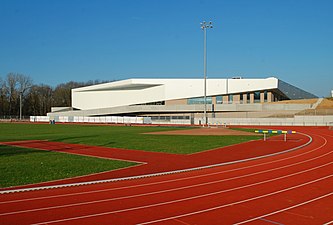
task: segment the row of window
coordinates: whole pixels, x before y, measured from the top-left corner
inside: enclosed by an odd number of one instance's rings
[[[201,97],[197,98],[191,98],[187,100],[187,104],[191,105],[192,104],[204,104],[204,97]],[[206,104],[212,104],[212,97],[206,97]]]
[[[188,120],[191,118],[188,116],[151,116],[151,119],[156,121],[157,120],[161,120],[170,121],[171,119],[174,120]]]
[[[192,104],[204,104],[204,97],[200,97],[196,98],[192,98],[187,100],[187,104],[191,105]],[[243,94],[239,94],[239,100],[240,102],[247,101],[249,104],[250,100],[250,93],[247,93],[246,95],[246,99],[244,99],[244,95]],[[256,103],[260,102],[260,91],[258,91],[253,93],[254,95],[254,102]],[[223,96],[216,96],[216,104],[223,104]],[[231,94],[226,97],[228,97],[226,101],[228,103],[232,103],[234,100],[234,96],[235,95]],[[212,97],[206,97],[206,104],[212,104]],[[264,100],[266,103],[267,99],[267,91],[265,91],[264,94]]]
[[[138,104],[136,105],[165,105],[165,101],[159,101],[157,102],[152,102],[148,103]]]
[[[187,99],[187,103],[188,105],[199,104],[204,104],[204,97],[200,97],[196,98],[193,98]],[[240,94],[238,94],[239,98],[239,102],[245,102],[250,103],[250,93],[246,93],[246,95]],[[260,102],[260,91],[255,91],[257,92],[253,92],[254,98],[254,102],[256,103]],[[142,104],[137,104],[140,105],[165,105],[165,101],[157,101],[159,102],[154,102]],[[234,95],[232,94],[227,95],[228,98],[226,98],[225,103],[229,103],[230,104],[234,102]],[[225,96],[216,96],[216,104],[223,104],[224,99],[222,98]],[[206,97],[206,104],[213,104],[213,102],[212,97]],[[267,91],[265,91],[264,94],[264,101],[267,102]],[[245,96],[245,100],[244,98]]]

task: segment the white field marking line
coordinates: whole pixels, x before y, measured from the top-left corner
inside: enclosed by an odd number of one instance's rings
[[[282,209],[260,216],[247,220],[236,223],[233,225],[238,225],[246,223],[266,217],[280,213],[291,209],[296,208],[300,206],[308,204],[313,202],[330,196],[333,195],[333,192],[331,192],[329,193],[312,199],[289,207]]]
[[[158,173],[152,174],[143,175],[128,177],[111,179],[86,182],[73,183],[69,184],[58,185],[46,186],[31,188],[16,189],[4,191],[0,191],[0,195],[3,194],[13,193],[17,192],[32,191],[59,188],[78,186],[95,184],[111,182],[112,182],[135,179],[145,178],[157,176],[167,175],[171,174],[187,172],[199,170],[210,168],[227,165],[244,162],[250,161],[258,159],[265,158],[297,150],[298,149],[302,148],[308,145],[312,142],[312,138],[309,135],[301,133],[303,135],[307,136],[310,140],[306,143],[300,146],[283,151],[265,155],[256,157],[250,158],[234,161],[222,163],[199,167],[192,168],[172,171]],[[308,151],[311,152],[313,151]]]
[[[38,184],[42,184],[51,182],[64,181],[69,180],[75,178],[75,179],[78,178],[89,176],[100,175],[105,173],[109,173],[110,171],[110,170],[108,171],[98,172],[86,175],[82,175],[73,177],[60,179],[56,180],[41,182]],[[130,168],[137,167],[147,164],[148,163],[140,163],[142,164],[133,165],[128,167],[115,169],[111,171],[118,171],[118,170]],[[24,201],[26,200],[24,199],[20,200],[10,201],[9,202]],[[0,202],[0,205],[6,203],[8,202],[6,202]],[[104,159],[108,159],[110,158],[106,158]],[[30,185],[32,184],[28,184],[26,185]],[[44,197],[40,198],[43,199],[43,198]],[[36,198],[31,198],[34,199]],[[119,161],[118,159],[117,161]],[[84,193],[83,191],[82,193]],[[1,196],[1,192],[0,194]],[[78,194],[80,194],[79,192]],[[47,196],[46,198],[48,198]],[[38,199],[37,197],[36,199]]]
[[[42,197],[38,198],[33,198],[27,200],[32,200],[41,199],[50,198],[48,197]],[[25,201],[23,200],[15,200],[17,201],[13,200],[15,201],[11,201],[3,202],[4,203],[14,202]],[[59,196],[63,196],[76,195],[74,194],[69,194],[67,195],[58,195],[59,198]],[[100,192],[105,191],[103,190],[101,191],[92,191],[89,193],[96,192]],[[222,172],[218,172],[214,174],[216,174],[225,172],[229,172],[228,171],[224,171]],[[209,176],[207,175],[201,175],[199,176],[196,177],[205,176]],[[137,186],[146,186],[144,185],[134,185]],[[117,189],[123,189],[121,188],[114,188]],[[167,183],[165,182],[159,182],[162,183]],[[240,170],[238,169],[233,169],[236,170]],[[254,166],[250,166],[248,167],[252,167]],[[55,196],[53,197],[57,197],[58,196]],[[262,164],[267,164],[265,163],[264,163]],[[189,180],[191,178],[190,176]],[[180,179],[179,179],[177,180],[182,180]],[[151,185],[149,184],[148,184],[146,185]],[[81,194],[79,193],[78,193],[77,194]],[[279,161],[278,159],[277,161]],[[82,194],[84,194],[83,192]]]
[[[209,185],[211,184],[223,182],[248,177],[278,170],[297,165],[307,163],[305,162],[313,161],[320,158],[324,157],[332,153],[333,153],[333,151],[321,155],[307,160],[306,160],[292,164],[289,164],[285,166],[280,167],[257,172],[240,176],[222,179],[222,180],[206,182],[207,183],[201,183],[189,186],[182,187],[171,189],[154,192],[152,192],[144,194],[140,194],[129,196],[120,197],[116,198],[112,198],[105,200],[99,202],[117,200],[143,196],[153,194],[168,192],[185,189],[195,187]],[[62,207],[78,205],[93,203],[97,202],[95,201],[91,201],[93,202],[80,203],[74,204],[62,205]],[[302,171],[303,172],[305,172],[320,168],[320,167],[325,166],[330,164],[332,163],[328,163],[317,167],[313,167],[313,168]],[[0,203],[1,204],[16,202],[18,201],[6,201],[8,202],[4,202]],[[33,210],[33,209],[26,211],[35,211],[42,210],[42,208],[38,209]],[[116,188],[110,190],[124,189],[122,188],[122,186],[121,188]],[[56,206],[52,207],[47,207],[50,208],[60,208]],[[14,213],[18,213],[22,211],[18,211]],[[326,139],[325,141],[325,145],[327,143]],[[66,195],[61,195],[61,197],[62,197]],[[221,172],[217,172],[216,174],[220,173]],[[299,173],[294,173],[295,175]],[[67,194],[70,195],[74,195],[72,194]],[[17,200],[20,201],[24,201],[22,200]],[[8,213],[11,214],[15,214],[13,213]],[[4,215],[5,214],[0,214],[0,215]],[[319,148],[323,146],[318,147]],[[136,185],[139,186],[141,185]],[[36,198],[39,199],[41,198]]]
[[[273,221],[261,218],[260,220],[270,223],[280,225],[284,225],[284,224],[276,222],[277,221]]]
[[[182,217],[189,216],[196,214],[203,213],[209,211],[210,211],[224,207],[225,206],[220,206],[218,207],[217,207],[200,211],[190,213],[172,217],[162,219],[148,222],[142,223],[140,225],[155,223],[178,218]],[[333,176],[333,175],[330,175],[316,180],[314,180],[309,183],[313,183]],[[333,192],[331,193],[315,199],[311,201],[313,201],[326,197],[333,194]],[[287,189],[278,191],[267,195],[267,196],[275,194],[280,192],[287,191]],[[299,185],[289,188],[288,189],[294,189],[305,185],[303,184],[304,185]],[[333,221],[330,221],[330,222],[326,224],[332,224],[333,222]],[[242,201],[240,202],[236,202],[235,204],[237,204],[242,203]],[[256,198],[261,198],[261,196],[257,196]],[[248,200],[244,200],[243,202],[245,202]],[[326,141],[325,145],[327,142],[327,140],[325,139]],[[312,202],[310,201],[309,201],[307,202]],[[307,204],[305,203],[304,203],[302,204]],[[317,136],[319,136],[318,134]],[[320,137],[322,137],[321,135]],[[265,195],[264,197],[266,197]],[[231,205],[233,205],[232,203]],[[299,205],[301,205],[300,203]]]
[[[326,142],[322,145],[308,152],[300,154],[299,155],[286,158],[273,161],[244,167],[229,170],[216,172],[212,173],[193,176],[189,177],[173,179],[173,180],[162,181],[144,184],[128,186],[124,187],[112,188],[99,190],[82,192],[73,193],[42,197],[38,197],[25,199],[7,201],[3,202],[0,202],[0,204],[28,201],[46,199],[61,197],[64,197],[78,195],[89,194],[102,192],[106,192],[116,190],[127,189],[145,186],[150,186],[159,184],[168,183],[185,180],[198,178],[203,177],[211,176],[219,174],[247,169],[249,168],[258,167],[262,165],[270,164],[276,162],[282,161],[293,158],[308,154],[321,148],[326,145],[327,141],[325,140]],[[325,153],[327,154],[297,163],[293,164],[289,164],[292,166],[293,165],[299,164],[303,162],[311,161],[315,159],[316,159],[331,153]],[[284,167],[279,167],[282,168]]]
[[[138,224],[141,225],[150,224],[160,222],[169,220],[183,217],[190,216],[207,212],[223,208],[230,206],[239,204],[255,200],[273,195],[288,191],[294,189],[313,183],[332,177],[333,177],[333,174],[328,176],[299,185],[285,189],[267,194],[259,196],[253,198],[247,199],[232,203],[215,207],[189,213],[171,217],[160,219],[152,221],[145,222]]]
[[[314,180],[304,183],[291,187],[259,196],[242,200],[235,202],[210,208],[189,213],[171,217],[140,223],[141,225],[148,224],[165,221],[168,220],[173,219],[177,219],[182,217],[189,216],[206,212],[211,211],[222,208],[247,202],[274,195],[291,190],[301,187],[327,179],[333,177],[333,174]],[[179,200],[175,200],[167,202],[159,203],[145,206],[141,206],[132,208],[108,212],[92,214],[88,215],[69,218],[57,220],[50,221],[46,221],[34,224],[32,225],[37,225],[48,224],[67,221],[82,219],[94,217],[107,215],[137,210],[154,207],[169,204],[185,201],[191,200],[197,198],[197,196],[193,196],[195,197],[191,197]],[[206,196],[214,194],[212,193],[208,194],[206,194]]]
[[[328,225],[333,224],[333,220],[331,221],[330,221],[322,225]]]
[[[138,167],[147,164],[147,162],[132,161],[130,160],[115,158],[110,158],[98,156],[94,156],[90,155],[73,153],[61,152],[57,152],[60,153],[71,154],[76,155],[87,156],[97,158],[105,159],[109,160],[124,161],[137,163],[137,165],[133,165],[128,167],[122,168],[120,168],[112,170],[112,172],[124,169],[132,168],[133,167]],[[76,178],[74,179],[88,176],[98,175],[111,172],[109,171],[111,170],[107,171],[98,172],[86,175],[77,176],[73,177]],[[64,181],[69,180],[74,178],[72,177],[68,178],[67,178],[50,181],[41,182],[38,184],[50,183],[48,182]],[[22,148],[28,148],[17,145],[12,145],[2,144],[8,146],[12,146]],[[48,150],[38,149],[36,150],[47,151],[51,151],[53,150]],[[2,194],[0,190],[0,195]],[[3,203],[1,202],[0,202],[1,205]],[[1,146],[1,142],[0,144]],[[28,183],[27,185],[29,185]]]
[[[41,211],[53,209],[64,208],[92,204],[120,200],[138,197],[143,197],[143,196],[159,194],[163,193],[176,191],[186,189],[194,188],[200,186],[204,186],[216,183],[224,182],[228,180],[238,179],[244,176],[242,176],[235,178],[231,178],[223,180],[215,181],[204,183],[192,185],[171,189],[141,194],[138,194],[130,196],[119,197],[100,200],[89,201],[87,202],[76,203],[64,205],[47,207],[34,209],[24,210],[12,212],[4,213],[0,214],[0,216],[8,215],[25,213],[30,212]],[[189,197],[194,199],[197,198],[205,197],[218,194],[232,191],[254,186],[271,182],[284,179],[290,177],[309,172],[324,167],[331,165],[333,162],[331,162],[322,165],[305,170],[291,174],[290,174],[275,178],[254,183],[245,185],[238,187],[228,189],[197,196]],[[175,201],[182,201],[182,199],[179,199]]]

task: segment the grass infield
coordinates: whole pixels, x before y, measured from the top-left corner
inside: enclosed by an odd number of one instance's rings
[[[78,176],[112,170],[119,168],[135,165],[135,163],[121,161],[111,160],[68,154],[30,149],[20,148],[8,146],[0,146],[0,188],[21,185],[41,182],[54,180]]]
[[[149,132],[174,130],[177,129],[191,129],[189,128],[160,127],[99,126],[93,125],[74,125],[58,124],[54,125],[46,124],[20,124],[0,123],[0,141],[39,140],[46,140],[60,142],[75,143],[100,146],[151,151],[166,152],[178,154],[188,154],[248,141],[256,139],[260,139],[260,136],[195,136],[173,135],[158,135],[142,134]],[[134,163],[100,159],[75,155],[43,151],[19,148],[4,146],[0,146],[0,167],[1,171],[0,180],[0,187],[5,187],[39,182],[83,175],[130,166],[135,164]]]
[[[0,141],[38,140],[47,140],[51,141],[71,143],[120,148],[172,153],[179,154],[188,154],[248,141],[261,138],[258,136],[200,136],[178,135],[159,135],[143,134],[150,132],[165,131],[179,129],[192,129],[190,128],[160,127],[108,126],[84,125],[74,125],[58,124],[54,125],[44,124],[0,124]]]

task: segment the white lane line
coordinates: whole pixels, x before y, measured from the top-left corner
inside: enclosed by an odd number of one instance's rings
[[[140,225],[149,224],[165,221],[173,219],[177,219],[182,217],[194,215],[219,209],[234,205],[240,204],[267,197],[285,192],[291,190],[299,188],[308,185],[327,179],[333,177],[333,174],[327,176],[307,182],[277,191],[262,195],[251,198],[246,199],[210,208],[176,216],[150,221],[140,223]],[[46,221],[38,223],[32,224],[35,225],[50,224],[55,223],[75,220],[95,217],[131,211],[154,207],[186,201],[198,198],[199,197],[195,196],[184,199],[176,200],[149,205],[136,207],[133,208],[114,211],[101,213],[92,214],[83,216],[74,217],[63,219],[50,221]],[[209,196],[215,193],[211,193],[200,196],[203,197]],[[239,187],[234,189],[239,189],[243,187]],[[224,192],[223,190],[219,192]]]
[[[258,220],[260,220],[270,223],[280,225],[284,225],[284,224],[274,221],[261,218]]]
[[[315,201],[317,201],[330,196],[333,195],[333,192],[331,192],[329,193],[312,199],[289,207],[279,210],[257,217],[251,219],[236,223],[233,225],[238,225],[250,222],[267,217],[273,215],[289,210],[295,208],[311,203]]]
[[[302,145],[283,151],[269,154],[245,159],[222,163],[205,166],[198,167],[186,169],[171,171],[158,173],[143,175],[128,177],[112,179],[92,181],[88,182],[83,182],[67,184],[59,185],[46,186],[31,188],[16,189],[4,191],[0,191],[0,194],[6,194],[19,192],[30,191],[43,190],[48,189],[61,188],[77,186],[96,184],[103,183],[120,181],[134,179],[146,178],[150,177],[166,175],[193,171],[216,167],[245,162],[256,160],[282,154],[296,150],[304,147],[308,145],[312,142],[312,137],[306,134],[300,133],[301,134],[308,137],[310,140],[306,143]]]
[[[107,202],[126,199],[146,196],[159,194],[193,188],[197,187],[210,185],[227,181],[239,179],[269,172],[280,169],[282,168],[277,168],[269,170],[257,172],[252,174],[250,174],[214,181],[192,185],[185,186],[177,188],[170,189],[152,192],[127,196],[97,200],[77,203],[55,206],[40,208],[25,210],[11,212],[5,213],[0,214],[0,216],[18,214],[30,212],[41,211],[53,209],[72,207],[98,203]],[[222,193],[232,191],[249,187],[267,183],[279,180],[298,175],[322,168],[333,164],[333,161],[322,165],[291,174],[286,175],[275,178],[262,181],[246,185],[239,187],[228,189],[203,195],[193,196],[199,198]],[[291,167],[289,165],[283,168]],[[300,164],[299,162],[295,164]]]
[[[210,176],[231,172],[243,170],[247,169],[275,163],[276,162],[284,161],[288,159],[296,158],[313,152],[323,147],[327,144],[327,140],[324,138],[322,138],[326,141],[322,145],[309,151],[298,155],[285,158],[269,162],[243,167],[238,168],[229,170],[216,172],[205,174],[186,177],[163,181],[149,183],[129,186],[114,188],[105,189],[93,191],[80,192],[67,194],[55,195],[51,196],[39,197],[23,199],[0,202],[0,204],[14,203],[19,202],[38,200],[54,198],[62,197],[66,197],[80,195],[97,193],[118,190],[134,188],[154,185],[174,182],[192,179],[196,179],[198,178]],[[333,152],[329,152],[324,155],[307,160],[292,164],[288,164],[291,165],[295,165],[303,163],[317,159],[329,154]],[[283,167],[275,168],[277,169],[286,167],[284,166]]]
[[[322,225],[328,225],[333,224],[333,220],[331,221],[330,221]]]

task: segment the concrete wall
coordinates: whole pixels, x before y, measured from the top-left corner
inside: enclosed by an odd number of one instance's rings
[[[187,99],[178,99],[176,100],[171,100],[165,101],[165,105],[186,105],[187,103]]]
[[[54,112],[46,114],[49,116],[84,116],[107,115],[127,113],[143,113],[147,112],[154,113],[167,113],[174,112],[172,113],[193,112],[200,112],[204,110],[204,106],[199,104],[197,105],[144,105],[128,106],[109,108],[105,108],[86,110],[80,110],[64,112]],[[264,111],[268,111],[272,112],[277,111],[290,111],[295,112],[311,108],[311,104],[215,104],[215,112],[243,112]],[[212,105],[207,105],[207,110],[208,112],[212,111]]]

